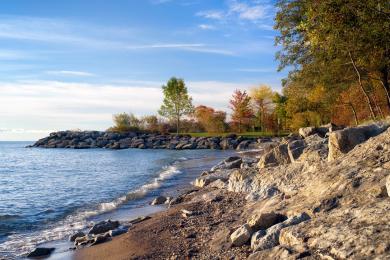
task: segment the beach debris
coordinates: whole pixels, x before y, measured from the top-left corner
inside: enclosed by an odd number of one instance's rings
[[[49,248],[39,247],[34,250],[35,251],[30,252],[27,256],[27,258],[38,258],[46,256],[48,256],[56,249],[54,248]]]
[[[119,221],[104,220],[106,221],[102,221],[94,225],[90,230],[88,234],[92,235],[97,234],[101,234],[106,232],[110,230],[117,229],[115,228],[119,227]]]
[[[85,233],[81,231],[79,231],[69,237],[69,241],[74,242],[77,238],[82,237],[86,236],[85,235]]]
[[[181,209],[182,214],[181,215],[185,218],[189,217],[190,216],[194,215],[194,213],[195,212],[191,211],[185,209]]]
[[[142,217],[138,217],[132,220],[128,221],[128,223],[134,225],[132,224],[136,224],[149,219],[152,217],[148,216],[140,216]]]

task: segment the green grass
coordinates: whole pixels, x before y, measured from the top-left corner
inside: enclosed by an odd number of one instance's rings
[[[256,138],[259,137],[273,137],[278,135],[276,133],[268,132],[244,132],[242,133],[233,133],[239,136]],[[233,134],[231,133],[211,133],[203,132],[201,133],[180,133],[183,134],[187,134],[192,136],[193,137],[210,137],[221,136],[223,137],[229,134]],[[289,132],[280,132],[279,136],[285,136],[289,134]]]

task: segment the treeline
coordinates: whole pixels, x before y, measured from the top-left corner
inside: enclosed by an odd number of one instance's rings
[[[161,133],[178,132],[193,133],[200,132],[217,133],[236,132],[240,133],[249,131],[277,133],[286,129],[287,125],[285,108],[286,102],[285,98],[272,90],[270,87],[265,85],[253,88],[249,92],[238,90],[234,92],[229,102],[230,114],[205,105],[193,106],[192,99],[189,95],[183,79],[171,78],[163,87],[164,99],[160,109],[157,115],[153,115],[138,117],[131,113],[121,113],[113,116],[114,126],[108,130],[121,132],[132,131],[159,132]]]
[[[299,0],[277,0],[278,12],[276,18],[275,28],[281,34],[276,39],[276,44],[283,48],[276,56],[280,63],[280,70],[286,68],[290,70],[288,78],[284,81],[283,94],[286,99],[286,114],[288,126],[293,129],[303,126],[312,125],[319,125],[330,122],[347,125],[356,124],[366,120],[374,120],[382,118],[390,114],[390,86],[389,82],[390,66],[390,0],[315,0],[311,1]]]

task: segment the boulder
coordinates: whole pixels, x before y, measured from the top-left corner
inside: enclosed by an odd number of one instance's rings
[[[90,229],[88,234],[93,235],[100,234],[110,231],[108,230],[113,230],[119,227],[119,221],[115,221],[107,220],[106,221],[102,221],[96,224]]]
[[[35,251],[30,252],[27,256],[29,258],[40,258],[45,257],[51,255],[51,253],[56,249],[54,248],[49,248],[39,247],[34,250]]]
[[[249,145],[253,142],[249,140],[245,140],[241,142],[240,142],[236,148],[236,150],[244,150],[249,148]]]
[[[256,236],[253,235],[251,239],[251,247],[254,251],[258,251],[262,250],[269,249],[278,245],[279,245],[279,237],[282,229],[291,226],[296,225],[300,223],[310,219],[310,218],[306,213],[302,213],[300,214],[292,217],[282,222],[272,226],[265,231],[265,235],[263,232],[255,232]]]
[[[85,233],[81,231],[79,231],[69,237],[69,241],[74,242],[77,238],[82,237],[86,236],[85,235]]]
[[[328,161],[332,161],[344,154],[348,153],[350,151],[357,145],[364,142],[364,141],[381,133],[387,129],[389,125],[385,124],[372,124],[363,126],[346,128],[342,130],[331,132],[329,135],[329,148]]]
[[[168,199],[164,196],[159,196],[155,198],[151,203],[151,205],[156,205],[165,204],[167,200]]]
[[[264,212],[262,213],[253,215],[247,222],[250,227],[254,230],[258,230],[260,229],[264,230],[278,223],[285,221],[287,218],[283,215],[278,213],[272,212]]]
[[[288,143],[288,154],[291,161],[291,162],[295,162],[299,157],[302,153],[306,145],[305,141],[301,140],[295,140]]]
[[[231,234],[230,238],[233,245],[236,246],[241,246],[248,242],[251,237],[252,232],[248,224],[245,224],[239,228]]]
[[[388,175],[386,179],[386,187],[388,196],[390,197],[390,175]]]
[[[303,127],[305,128],[300,128],[298,131],[299,135],[303,138],[305,138],[311,135],[316,133],[315,128],[316,127]]]
[[[287,164],[291,162],[290,159],[288,152],[288,145],[286,144],[281,144],[262,156],[258,164],[258,167],[261,168],[273,167],[278,165]]]

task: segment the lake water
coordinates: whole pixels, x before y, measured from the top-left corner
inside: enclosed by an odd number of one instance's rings
[[[188,184],[204,170],[208,169],[233,152],[206,150],[145,150],[133,149],[121,150],[91,149],[83,150],[26,148],[27,142],[0,142],[0,257],[17,258],[40,244],[65,239],[76,230],[85,228],[90,221],[97,221],[104,218],[124,217],[127,213],[138,214],[143,211],[138,209],[153,210],[146,206],[156,195],[175,195],[177,188]]]

